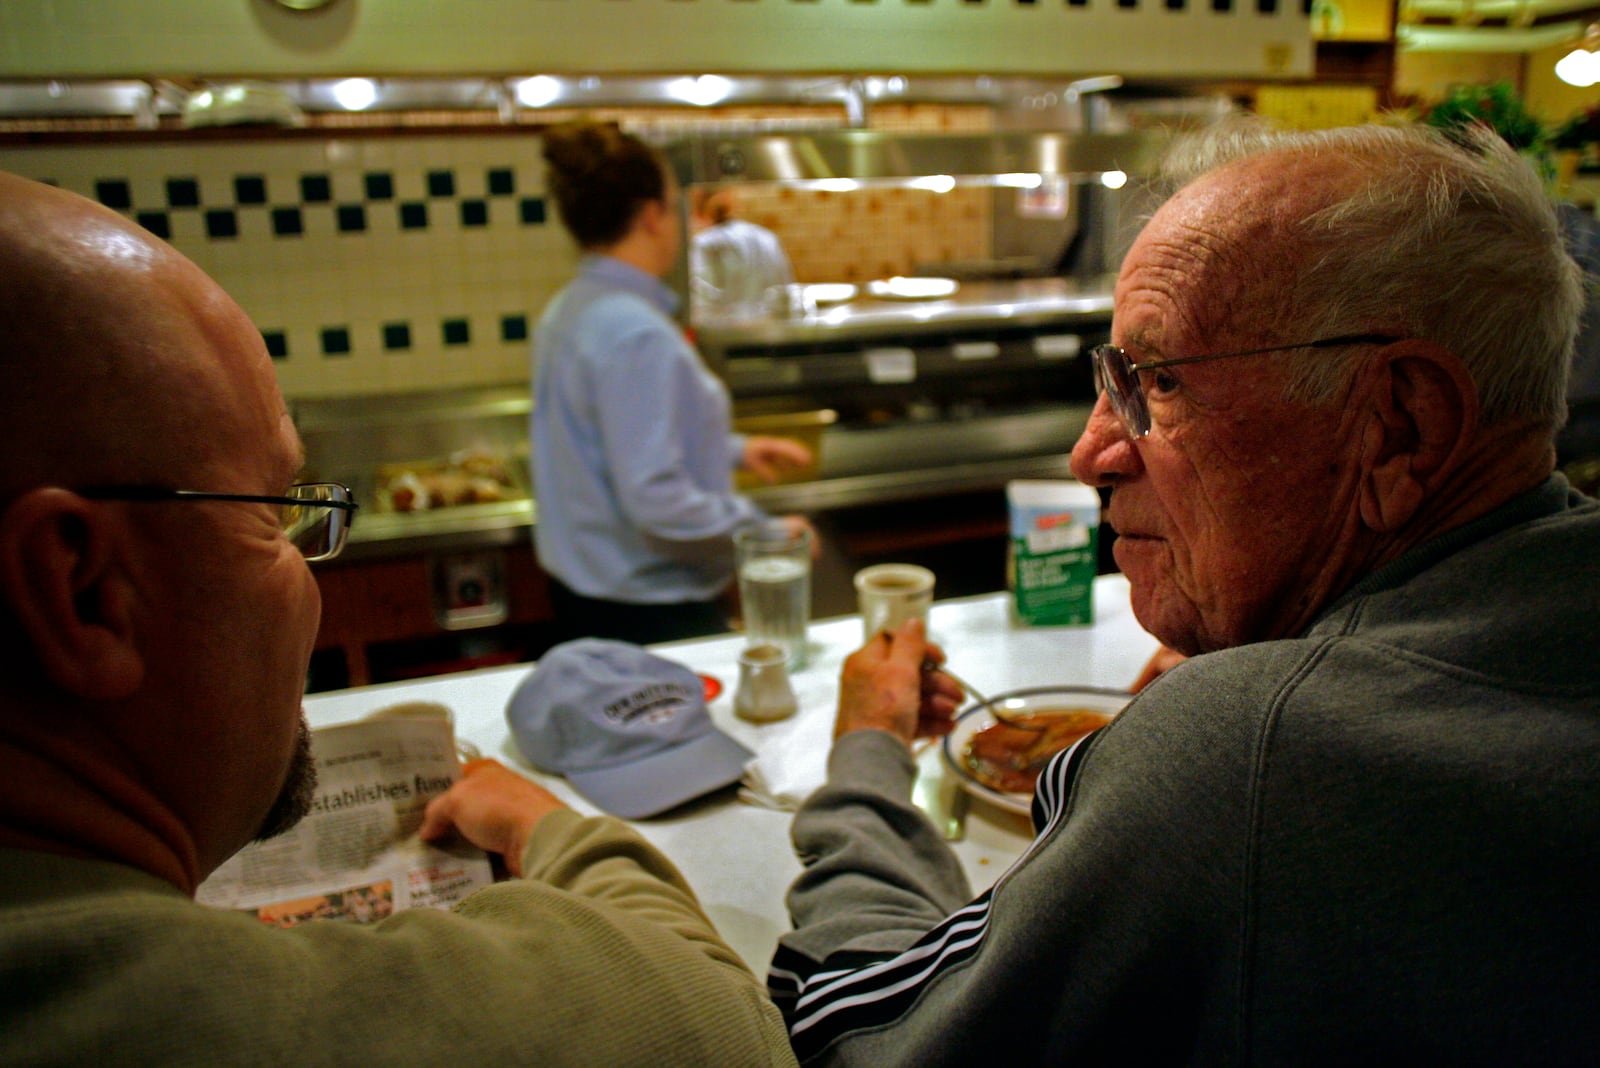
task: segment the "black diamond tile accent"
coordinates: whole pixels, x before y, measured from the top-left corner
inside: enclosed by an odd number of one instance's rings
[[[304,232],[304,223],[300,209],[295,207],[281,207],[272,209],[272,226],[274,235],[280,237],[301,236]]]
[[[503,342],[513,342],[526,340],[528,336],[528,321],[526,315],[516,314],[501,317],[501,337]]]
[[[388,172],[370,172],[364,175],[364,186],[367,199],[372,200],[392,200],[395,194],[392,174]]]
[[[1187,5],[1186,0],[1164,0],[1164,5],[1167,10],[1176,11],[1180,11],[1185,9]]]
[[[455,193],[455,181],[453,171],[447,170],[427,172],[427,180],[428,196],[433,197],[452,197]]]
[[[205,211],[205,225],[208,238],[213,239],[231,239],[238,237],[238,224],[236,212],[230,209],[216,209]]]
[[[200,203],[199,181],[192,178],[169,178],[166,182],[167,205],[172,208],[189,208],[198,207]]]
[[[1258,13],[1265,15],[1277,14],[1278,9],[1278,4],[1277,0],[1256,0],[1256,6]]]
[[[240,205],[261,205],[267,203],[267,193],[265,177],[257,175],[240,175],[235,177],[234,184],[236,202]]]
[[[522,199],[519,203],[520,218],[524,225],[543,225],[546,221],[546,204],[543,198],[528,197]]]
[[[264,331],[262,336],[269,356],[279,360],[288,358],[287,335],[281,331]]]
[[[328,357],[349,355],[351,351],[350,333],[347,327],[330,327],[321,329],[321,343],[323,355]]]
[[[170,239],[171,231],[169,215],[165,212],[138,212],[135,217],[138,224],[156,236],[164,240]]]
[[[412,347],[411,333],[409,324],[404,322],[386,323],[382,328],[382,343],[385,351],[403,351],[408,350]]]
[[[444,344],[448,346],[462,346],[470,343],[470,327],[467,319],[448,319],[443,321],[442,330]]]
[[[1225,13],[1233,11],[1233,0],[1211,0],[1211,8],[1213,12]]]
[[[515,176],[513,170],[509,168],[492,168],[487,173],[487,190],[490,196],[508,196],[515,194]]]
[[[301,197],[302,203],[326,203],[332,201],[331,178],[326,174],[307,174],[300,177]]]
[[[103,179],[95,181],[95,198],[105,206],[113,209],[122,210],[132,209],[132,200],[130,184],[126,179]]]
[[[407,230],[426,229],[429,225],[427,205],[421,202],[408,202],[400,204],[400,226]]]
[[[461,226],[470,228],[483,227],[488,224],[488,209],[487,202],[483,200],[472,199],[461,201],[460,208]]]
[[[365,209],[362,205],[340,205],[336,210],[336,217],[337,229],[342,233],[351,233],[364,232],[367,228],[367,223]]]

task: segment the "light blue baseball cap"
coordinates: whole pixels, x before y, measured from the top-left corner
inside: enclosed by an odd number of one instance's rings
[[[707,711],[702,680],[687,667],[625,642],[587,637],[551,647],[517,687],[505,711],[517,748],[537,769],[564,775],[579,793],[605,811],[628,820],[652,816],[739,780],[754,753],[714,727]]]

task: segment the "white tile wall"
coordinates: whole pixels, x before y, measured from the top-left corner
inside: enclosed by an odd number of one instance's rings
[[[121,182],[131,196],[123,214],[146,221],[227,288],[267,337],[281,336],[285,352],[275,362],[285,394],[297,398],[526,381],[529,335],[540,308],[571,272],[576,255],[544,197],[543,169],[536,136],[449,137],[408,139],[388,138],[0,149],[0,167],[96,198],[108,182]],[[199,184],[199,207],[174,207],[168,201],[168,179],[191,179]],[[240,203],[236,178],[264,178],[266,203]],[[307,199],[301,181],[306,176],[326,176],[332,197],[326,204]],[[386,349],[381,329],[397,322],[409,326],[410,346]],[[426,206],[427,225],[408,229],[399,221],[402,204]],[[208,233],[206,212],[222,212],[237,229],[232,237]],[[366,186],[368,174],[389,175],[395,196],[373,197]],[[456,188],[451,196],[429,195],[428,174],[449,174]],[[467,344],[446,343],[445,323],[465,320],[471,336]],[[342,329],[350,341],[347,355],[328,351],[322,333]],[[470,201],[486,208],[486,226],[465,225],[461,206]],[[361,209],[363,229],[340,229],[339,208]],[[285,234],[273,215],[298,211],[302,233]],[[511,192],[490,194],[489,171],[510,173]],[[505,336],[504,321],[521,322],[521,336]],[[543,221],[524,221],[524,208],[543,212]]]
[[[403,136],[331,132],[320,138],[0,148],[0,167],[97,198],[107,182],[125,185],[130,203],[114,205],[131,217],[163,225],[171,242],[220,282],[269,339],[282,339],[282,355],[274,361],[286,396],[299,399],[528,382],[530,334],[545,303],[572,275],[578,255],[546,198],[539,139],[534,132]],[[745,215],[775,230],[790,253],[798,278],[807,281],[862,280],[912,271],[914,263],[982,257],[991,245],[988,199],[967,189],[943,196],[911,189],[842,195],[747,189]],[[873,125],[899,129],[984,129],[991,122],[987,108],[880,107]],[[198,183],[199,207],[171,207],[168,182],[185,178]],[[240,203],[238,178],[264,182],[265,203]],[[235,236],[208,234],[206,212],[231,213]],[[470,200],[484,204],[487,225],[464,226],[460,206]],[[362,208],[364,230],[341,231],[338,208]],[[399,323],[409,328],[409,347],[385,347],[384,328]],[[308,201],[303,178],[325,177],[331,200]],[[445,342],[445,323],[465,320],[471,337],[465,345]],[[403,205],[424,206],[428,225],[409,228],[400,221]],[[429,175],[448,173],[455,189],[448,197],[430,194]],[[368,175],[388,175],[393,195],[384,199],[368,189]],[[329,352],[323,333],[344,330],[349,352]],[[510,173],[511,193],[490,193],[490,172]],[[286,235],[277,214],[298,212],[302,233]],[[520,319],[525,337],[506,338],[503,323]],[[542,222],[524,221],[527,210],[542,211]]]

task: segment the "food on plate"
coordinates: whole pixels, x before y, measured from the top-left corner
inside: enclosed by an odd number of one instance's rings
[[[960,289],[959,283],[952,279],[940,277],[917,277],[895,276],[890,278],[875,280],[868,283],[869,296],[886,300],[933,300],[951,297]]]
[[[431,498],[427,489],[415,473],[410,471],[404,471],[390,480],[387,487],[392,509],[398,512],[426,511],[431,505]]]
[[[1085,709],[1049,708],[1008,716],[1012,723],[1026,721],[1034,726],[1022,727],[996,723],[974,733],[961,755],[963,766],[983,785],[1005,793],[1032,794],[1039,776],[1052,757],[1111,720],[1111,714]]]
[[[483,450],[470,450],[452,455],[449,460],[390,465],[380,470],[378,477],[380,510],[399,512],[417,512],[462,505],[490,503],[521,498],[525,495],[505,458]]]

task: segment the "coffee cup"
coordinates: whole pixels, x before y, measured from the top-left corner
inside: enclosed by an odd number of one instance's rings
[[[918,618],[926,621],[933,599],[935,576],[929,569],[913,564],[889,563],[870,566],[857,572],[854,577],[865,640],[882,631],[893,631],[910,618]]]

